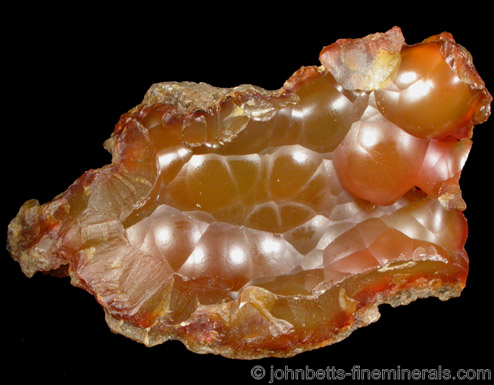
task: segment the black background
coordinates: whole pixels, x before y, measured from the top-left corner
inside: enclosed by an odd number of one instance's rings
[[[26,8],[6,11],[3,17],[9,22],[3,33],[3,101],[2,126],[3,184],[2,225],[5,229],[25,200],[35,198],[44,203],[63,191],[87,169],[100,167],[111,161],[102,146],[120,115],[140,102],[146,90],[155,82],[177,80],[202,81],[218,86],[231,87],[245,82],[276,90],[299,66],[318,64],[318,55],[322,47],[344,37],[360,37],[400,25],[409,44],[446,30],[472,53],[476,67],[488,86],[494,89],[492,62],[492,24],[483,10],[414,8],[410,10],[381,6],[367,9],[354,5],[344,9],[309,2],[280,6],[267,14],[264,3],[231,3],[223,9],[189,4],[183,9],[126,6],[107,12],[97,9]],[[421,300],[402,308],[381,307],[382,316],[379,322],[357,331],[343,342],[291,358],[241,361],[191,353],[179,342],[171,341],[151,349],[110,332],[105,322],[103,311],[92,297],[82,290],[71,286],[69,281],[39,274],[29,280],[4,249],[1,256],[2,288],[2,349],[6,354],[2,369],[11,379],[9,383],[69,383],[105,380],[163,384],[180,380],[253,383],[250,371],[255,364],[267,368],[320,369],[330,366],[348,371],[355,365],[368,369],[383,368],[436,369],[440,366],[451,370],[492,368],[493,331],[490,312],[492,301],[492,191],[488,184],[492,178],[492,132],[494,125],[492,121],[476,128],[473,148],[461,180],[470,232],[466,247],[471,259],[471,269],[466,288],[461,297],[443,303],[436,299]]]

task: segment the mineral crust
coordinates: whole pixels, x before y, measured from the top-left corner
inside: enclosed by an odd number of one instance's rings
[[[38,271],[69,275],[73,284],[91,293],[104,309],[111,330],[150,346],[178,338],[192,351],[245,359],[273,356],[284,357],[337,342],[357,328],[378,320],[380,304],[403,305],[421,297],[435,296],[443,300],[459,295],[465,284],[469,263],[464,247],[468,227],[462,212],[465,208],[458,182],[471,146],[472,128],[488,119],[492,99],[474,68],[470,54],[446,32],[429,38],[418,44],[406,45],[399,27],[387,31],[358,39],[343,39],[321,50],[321,66],[302,67],[276,92],[248,85],[223,90],[203,83],[173,82],[154,84],[137,107],[122,115],[105,147],[113,156],[112,164],[84,173],[66,191],[42,206],[35,199],[26,202],[8,228],[8,250],[29,278]]]

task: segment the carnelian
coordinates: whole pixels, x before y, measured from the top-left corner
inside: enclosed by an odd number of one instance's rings
[[[337,342],[357,328],[377,320],[379,304],[402,305],[421,297],[434,296],[444,300],[461,294],[468,272],[468,258],[464,247],[468,231],[458,179],[470,150],[473,126],[488,119],[492,99],[475,70],[470,55],[445,32],[419,44],[407,46],[398,27],[359,39],[343,39],[323,49],[320,56],[321,66],[302,67],[276,92],[248,85],[223,90],[203,83],[157,83],[147,92],[142,103],[123,115],[105,145],[113,157],[112,164],[84,173],[66,191],[42,206],[36,200],[27,201],[9,225],[8,249],[28,277],[39,271],[70,275],[72,284],[91,292],[104,309],[110,329],[150,346],[172,339],[182,340],[192,351],[245,359],[273,356],[284,357]]]

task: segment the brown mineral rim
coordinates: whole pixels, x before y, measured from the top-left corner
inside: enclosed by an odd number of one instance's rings
[[[464,247],[468,231],[459,179],[472,145],[473,126],[488,119],[492,98],[475,69],[470,53],[445,32],[413,45],[406,45],[399,27],[359,39],[342,39],[322,49],[319,66],[300,67],[280,90],[269,91],[247,84],[225,90],[203,83],[171,82],[152,84],[142,103],[123,115],[104,146],[112,155],[112,164],[86,172],[63,193],[41,206],[37,200],[26,201],[8,227],[8,250],[29,278],[39,271],[70,276],[72,284],[90,292],[104,309],[110,329],[150,347],[177,338],[194,352],[219,354],[231,358],[287,357],[338,342],[357,329],[379,319],[379,304],[404,305],[418,298],[433,296],[445,301],[462,293],[468,273],[468,257]]]

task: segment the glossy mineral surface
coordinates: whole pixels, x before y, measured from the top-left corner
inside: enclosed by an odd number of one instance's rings
[[[301,67],[277,92],[246,85],[224,90],[201,83],[161,83],[153,85],[140,105],[123,115],[105,146],[113,155],[112,164],[84,173],[67,191],[43,206],[33,200],[26,202],[9,227],[8,248],[28,277],[39,271],[70,275],[72,283],[92,293],[104,309],[110,329],[150,346],[178,338],[194,351],[247,359],[269,356],[289,356],[341,340],[357,328],[378,319],[378,304],[404,305],[419,297],[436,296],[443,300],[461,294],[468,272],[468,258],[464,248],[468,228],[462,211],[466,208],[457,182],[471,147],[472,126],[489,118],[491,97],[475,70],[470,56],[447,32],[408,47],[398,27],[385,32],[354,40],[341,40],[321,50],[319,67]]]

